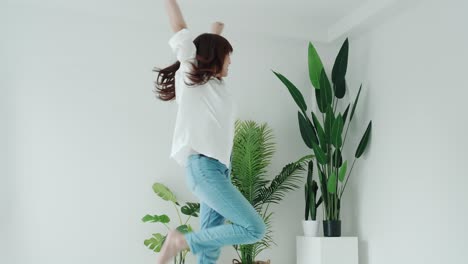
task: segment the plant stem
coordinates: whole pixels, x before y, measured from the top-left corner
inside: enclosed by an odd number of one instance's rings
[[[182,225],[182,220],[177,207],[175,203],[173,203],[173,204],[175,208],[179,219],[180,225]]]
[[[356,157],[353,162],[352,166],[349,173],[347,177],[344,185],[341,191],[340,196],[340,200],[344,191],[349,178],[355,163],[356,159]]]
[[[190,215],[185,222],[184,224],[185,226],[191,217],[191,215]]]

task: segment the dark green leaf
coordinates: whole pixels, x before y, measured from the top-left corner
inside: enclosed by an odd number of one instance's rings
[[[362,83],[359,89],[358,93],[355,99],[352,109],[350,117],[350,123],[352,119],[354,115],[354,114],[359,98],[362,86]]]
[[[370,137],[372,125],[372,121],[370,121],[366,130],[360,142],[355,154],[355,157],[358,158],[363,154],[366,148]]]
[[[346,80],[344,79],[339,79],[335,82],[334,83],[334,89],[335,97],[339,99],[343,98],[346,92]]]
[[[337,118],[334,121],[331,133],[331,142],[335,147],[336,148],[340,148],[342,145],[342,138],[343,124],[343,120],[341,114],[342,113],[339,113]]]
[[[186,215],[197,217],[200,210],[200,205],[199,203],[195,203],[187,202],[186,205],[182,206],[181,208],[181,212]]]
[[[343,124],[346,124],[348,112],[349,110],[350,105],[349,103],[343,115]]]
[[[325,136],[326,142],[331,144],[332,143],[331,138],[332,140],[332,130],[335,119],[335,117],[332,109],[330,106],[327,111],[325,117],[324,130],[325,128]]]
[[[298,110],[298,119],[300,130],[301,135],[303,140],[307,146],[307,147],[312,148],[312,144],[311,143],[313,139],[314,134],[315,134],[311,121],[300,112]]]
[[[296,86],[285,77],[279,73],[277,73],[273,71],[273,72],[283,83],[288,89],[291,95],[302,112],[304,112],[307,110],[307,106],[305,102],[302,94],[296,87]]]
[[[342,46],[335,60],[335,62],[332,71],[332,81],[336,84],[337,80],[341,80],[345,78],[346,73],[347,69],[348,57],[349,43],[348,38],[347,38],[342,45]]]
[[[327,157],[320,147],[318,145],[313,142],[312,143],[312,148],[315,154],[317,160],[320,164],[324,165],[328,162]]]
[[[320,143],[320,147],[321,146],[323,151],[326,151],[326,143],[327,143],[324,130],[320,122],[316,116],[315,113],[311,112],[314,125],[317,132]]]
[[[320,112],[325,113],[329,107],[330,109],[333,97],[332,99],[332,92],[331,88],[330,83],[324,69],[322,69],[320,77],[320,89],[316,89],[315,92],[317,104],[320,111]]]
[[[342,162],[342,155],[340,149],[335,149],[335,150],[332,157],[332,163],[333,167],[337,168],[341,166]]]

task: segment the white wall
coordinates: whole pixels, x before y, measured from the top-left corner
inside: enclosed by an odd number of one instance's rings
[[[109,14],[108,10],[66,8],[50,5],[10,3],[7,7],[8,25],[6,33],[2,36],[7,58],[7,72],[5,84],[10,96],[6,123],[12,148],[7,153],[11,163],[11,169],[2,180],[9,192],[3,194],[8,201],[2,209],[2,225],[8,231],[1,241],[10,248],[2,247],[0,262],[12,264],[95,263],[153,263],[157,256],[145,247],[142,242],[153,233],[165,231],[162,226],[142,223],[141,218],[146,214],[167,214],[176,221],[177,217],[172,206],[160,200],[152,191],[151,186],[156,181],[163,182],[173,190],[182,201],[197,201],[184,184],[184,171],[169,156],[176,111],[175,104],[158,101],[152,92],[155,75],[151,71],[154,66],[164,66],[175,61],[167,42],[171,34],[164,11],[158,3],[154,4],[154,20],[137,19]],[[311,96],[307,72],[307,43],[270,38],[262,35],[229,35],[229,25],[226,25],[226,36],[234,45],[230,75],[227,79],[234,94],[241,103],[240,118],[270,123],[277,139],[277,151],[270,170],[276,175],[284,165],[307,153],[298,131],[296,106],[286,89],[269,69],[283,73]],[[283,204],[270,207],[275,210],[274,225],[276,246],[264,252],[260,258],[270,258],[273,263],[292,263],[295,259],[295,236],[302,234],[301,223],[303,216],[303,189],[287,196]],[[231,246],[224,247],[219,263],[230,263],[237,256]],[[192,224],[198,230],[198,219],[193,219]],[[190,263],[195,263],[193,257],[189,257]],[[197,28],[199,34],[205,29]],[[319,46],[319,51],[327,49]]]
[[[358,235],[360,239],[360,264],[413,263],[463,263],[468,257],[466,246],[468,233],[464,227],[468,220],[468,195],[465,190],[468,183],[465,167],[468,129],[465,104],[468,95],[466,73],[468,38],[465,27],[467,4],[461,1],[419,1],[421,2],[380,25],[375,25],[372,31],[350,39],[350,49],[349,84],[354,98],[362,81],[363,89],[352,128],[354,142],[348,142],[348,155],[352,155],[369,120],[373,120],[373,129],[371,143],[367,153],[356,163],[347,192],[344,196],[344,235]],[[338,51],[339,46],[336,42],[334,50]]]

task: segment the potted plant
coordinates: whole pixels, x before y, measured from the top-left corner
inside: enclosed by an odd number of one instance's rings
[[[187,202],[184,206],[180,206],[179,202],[177,200],[175,195],[164,185],[160,183],[154,183],[152,187],[154,192],[161,198],[166,201],[171,202],[176,210],[179,220],[179,225],[176,229],[180,232],[184,234],[193,231],[192,227],[187,223],[191,217],[198,217],[199,212],[200,208],[200,204],[198,203]],[[160,233],[154,233],[151,238],[144,240],[144,245],[150,249],[155,252],[160,252],[161,249],[166,239],[167,234],[163,235]],[[170,218],[166,214],[160,215],[152,215],[146,214],[142,219],[143,222],[160,223],[165,225],[169,232],[170,228],[166,225],[170,222]],[[185,263],[186,254],[190,251],[190,249],[186,249],[178,253],[174,258],[174,263],[181,264]],[[183,224],[179,211],[183,214],[189,216]]]
[[[318,186],[316,181],[312,179],[313,175],[313,162],[311,159],[308,163],[308,172],[307,181],[305,185],[305,220],[302,221],[303,225],[303,231],[305,236],[310,236],[317,237],[319,230],[319,223],[316,219],[316,214],[318,208],[322,202],[322,197],[317,202],[317,194]],[[308,219],[310,214],[310,220]]]
[[[344,97],[346,90],[346,76],[349,44],[346,38],[335,60],[332,71],[333,90],[320,58],[314,46],[309,42],[308,55],[309,77],[314,88],[317,105],[319,110],[317,114],[311,111],[312,122],[307,113],[307,106],[301,93],[292,82],[279,73],[272,71],[285,85],[299,108],[298,117],[301,134],[308,147],[312,150],[316,162],[321,193],[324,205],[324,218],[323,227],[325,236],[341,236],[341,222],[340,213],[342,196],[356,160],[364,153],[370,137],[372,125],[372,120],[368,125],[355,152],[351,170],[347,171],[347,161],[343,161],[342,152],[349,126],[355,112],[362,86],[360,87],[354,102],[348,119],[349,104],[343,113],[336,110],[340,99]],[[342,133],[347,122],[346,132],[343,140]]]
[[[270,263],[269,259],[265,262],[255,260],[256,256],[262,251],[270,247],[274,242],[271,235],[272,231],[271,221],[273,213],[268,211],[270,204],[279,204],[288,191],[299,188],[301,180],[301,175],[304,170],[303,162],[308,158],[305,157],[296,162],[289,163],[282,168],[281,172],[274,177],[271,181],[267,179],[267,168],[275,151],[275,144],[273,140],[272,130],[265,124],[258,124],[253,121],[243,121],[237,120],[235,126],[235,133],[232,157],[232,164],[231,179],[233,184],[253,206],[263,218],[267,228],[264,238],[260,241],[253,244],[239,245],[233,245],[240,260],[233,259],[233,263],[251,264],[264,263]]]

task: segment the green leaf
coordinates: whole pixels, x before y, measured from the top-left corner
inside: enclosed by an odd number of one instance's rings
[[[189,227],[188,225],[184,224],[185,225],[181,225],[176,228],[176,230],[177,230],[183,234],[185,234],[189,232],[190,232]]]
[[[318,174],[320,183],[321,193],[321,197],[322,197],[326,208],[328,205],[328,198],[327,183],[327,179],[325,175],[319,167],[318,170]]]
[[[335,97],[339,99],[343,98],[346,92],[346,79],[340,79],[335,82],[334,83],[334,91]]]
[[[332,166],[336,168],[339,168],[341,166],[342,162],[342,157],[340,149],[335,149],[332,157]]]
[[[171,201],[175,203],[177,202],[176,199],[175,195],[164,185],[160,183],[154,183],[152,187],[154,192],[160,197],[165,200],[167,201]]]
[[[332,71],[332,81],[334,86],[335,97],[339,99],[343,98],[346,92],[346,79],[345,77],[347,69],[348,57],[349,43],[347,38],[341,48],[336,58]]]
[[[312,144],[311,143],[314,131],[311,123],[310,120],[306,119],[302,113],[298,111],[298,119],[300,131],[301,135],[303,140],[307,146],[307,147],[312,148]]]
[[[342,181],[343,183],[345,176],[345,175],[347,171],[347,159],[342,165],[339,170],[338,177],[341,183]]]
[[[323,165],[327,164],[328,160],[327,161],[327,156],[325,154],[319,146],[313,142],[312,143],[312,148],[315,154],[317,161],[322,165]]]
[[[170,222],[170,218],[166,215],[164,214],[159,216],[157,215],[147,215],[142,218],[142,221],[145,222],[151,222],[155,223],[156,222],[164,223],[168,223]]]
[[[325,136],[326,142],[331,144],[332,142],[332,130],[335,119],[335,117],[331,107],[327,110],[325,117],[324,130],[325,128]]]
[[[317,104],[319,109],[322,113],[325,113],[330,107],[331,109],[332,99],[332,92],[330,83],[324,69],[322,69],[320,77],[320,89],[316,89],[315,91]]]
[[[355,157],[358,158],[363,154],[366,148],[370,137],[372,125],[372,121],[370,121],[366,130],[360,142],[355,154]]]
[[[342,145],[342,138],[343,124],[343,120],[341,114],[342,113],[339,113],[337,118],[334,121],[331,133],[331,141],[335,148],[340,148]]]
[[[348,112],[349,110],[350,105],[349,103],[343,115],[343,124],[346,124]]]
[[[317,90],[321,89],[320,86],[320,75],[323,68],[323,65],[321,60],[315,48],[312,43],[309,42],[308,53],[308,62],[309,74],[310,80],[314,88]]]
[[[181,212],[186,215],[197,217],[200,210],[200,205],[199,203],[195,203],[187,202],[186,205],[182,206],[181,208]]]
[[[155,252],[160,252],[162,246],[164,242],[166,237],[161,235],[162,234],[158,233],[152,235],[154,236],[148,239],[144,240],[144,245],[146,246]]]
[[[279,73],[273,71],[273,72],[283,83],[287,88],[298,106],[301,110],[303,112],[305,112],[307,110],[307,106],[305,102],[302,94],[296,87],[296,86],[285,77]]]
[[[337,177],[335,173],[336,172],[332,172],[329,178],[328,177],[327,185],[327,189],[329,193],[334,194],[336,191],[337,181]]]
[[[326,142],[325,133],[323,128],[320,122],[316,116],[315,113],[311,112],[312,113],[313,123],[317,132],[320,144],[322,146],[322,150],[325,151],[326,151]]]
[[[352,119],[354,115],[354,114],[359,98],[362,86],[362,83],[359,89],[358,93],[355,99],[355,101],[353,105],[350,117],[350,123]]]

